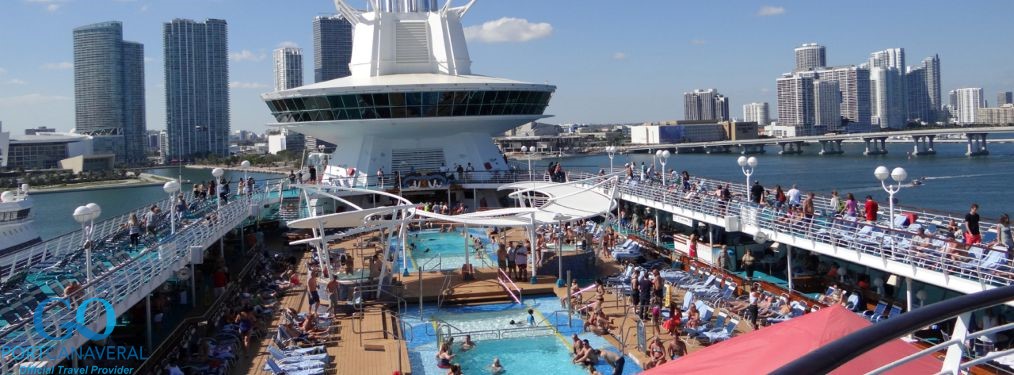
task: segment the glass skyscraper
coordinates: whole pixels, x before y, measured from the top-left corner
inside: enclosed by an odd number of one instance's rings
[[[122,40],[122,23],[110,21],[80,27],[73,30],[75,95],[75,132],[102,137],[105,141],[94,152],[115,154],[117,163],[136,164],[145,161],[144,136],[146,132],[144,78],[144,53],[142,44]]]
[[[349,65],[351,58],[353,41],[352,36],[352,24],[339,14],[334,16],[318,16],[313,19],[314,55],[314,82],[322,82],[351,75]]]
[[[227,25],[225,20],[210,19],[205,22],[197,22],[185,19],[177,19],[163,25],[164,39],[167,140],[167,155],[163,155],[165,161],[180,160],[191,160],[197,157],[229,155],[228,141],[230,132],[227,39]]]

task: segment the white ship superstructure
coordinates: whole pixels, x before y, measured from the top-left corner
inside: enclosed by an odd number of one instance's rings
[[[42,241],[33,225],[33,216],[31,212],[33,201],[27,193],[28,186],[24,185],[16,191],[6,191],[0,194],[0,270],[6,270],[16,258],[26,263],[30,260],[17,257],[18,252]]]
[[[352,23],[354,28],[353,52],[350,66],[351,76],[262,95],[280,126],[336,144],[327,173],[344,177],[350,168],[356,168],[357,176],[374,175],[381,167],[386,172],[433,171],[471,164],[476,171],[506,171],[508,166],[499,149],[492,143],[491,136],[547,116],[543,113],[556,86],[521,82],[472,74],[461,19],[475,2],[453,8],[449,0],[439,9],[433,1],[420,0],[399,2],[370,0],[370,10],[355,10],[341,0],[335,0],[338,11]]]

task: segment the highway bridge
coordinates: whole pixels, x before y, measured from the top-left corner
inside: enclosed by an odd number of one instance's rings
[[[766,153],[765,146],[780,146],[779,154],[800,154],[804,144],[820,144],[820,155],[843,154],[841,143],[845,141],[861,141],[865,143],[864,155],[881,155],[887,153],[886,140],[893,137],[910,138],[914,144],[912,155],[928,155],[935,154],[934,141],[936,137],[945,135],[956,136],[963,136],[967,142],[966,156],[988,155],[987,138],[988,134],[1005,133],[1014,133],[1014,126],[982,126],[977,127],[943,128],[890,131],[866,133],[834,134],[795,137],[684,143],[633,145],[617,147],[618,151],[627,153],[650,152],[657,150],[671,150],[678,152],[729,153],[735,149],[743,155]]]

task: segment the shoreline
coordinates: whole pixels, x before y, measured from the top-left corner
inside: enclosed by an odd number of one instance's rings
[[[203,169],[210,170],[216,168],[222,168],[223,170],[238,171],[242,172],[242,171],[271,174],[288,175],[288,168],[284,167],[265,168],[263,167],[252,167],[244,169],[240,167],[236,166],[207,165],[199,165],[196,164],[192,165],[185,165],[184,167],[188,169]],[[278,169],[286,169],[284,171]],[[290,168],[294,170],[297,168]]]
[[[100,190],[141,187],[154,186],[160,186],[166,182],[173,180],[172,178],[145,173],[140,173],[137,179],[118,180],[114,180],[65,185],[52,185],[38,188],[30,187],[29,194],[45,194],[69,192]]]

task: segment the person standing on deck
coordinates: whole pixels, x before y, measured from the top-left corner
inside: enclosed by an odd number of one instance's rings
[[[517,266],[515,262],[516,254],[517,249],[513,241],[509,241],[507,248],[506,260],[509,277],[513,279],[517,279]]]
[[[876,201],[873,200],[872,196],[868,195],[867,194],[864,208],[864,212],[866,220],[870,223],[876,223],[879,207]]]
[[[753,185],[750,190],[750,195],[751,201],[755,204],[760,204],[762,200],[764,193],[764,189],[762,185],[761,185],[759,181],[755,181]]]
[[[317,171],[315,167],[316,166],[311,165],[309,168],[309,177],[310,183],[314,183],[315,184],[317,180]]]
[[[528,263],[528,248],[530,248],[530,241],[526,240],[524,245],[519,245],[515,255],[515,262],[518,269],[518,279],[522,281],[528,279],[527,261]]]
[[[307,282],[307,291],[309,295],[308,301],[309,313],[315,313],[320,303],[320,299],[318,290],[318,286],[317,273],[312,271],[310,279]]]
[[[794,183],[790,190],[786,193],[788,200],[789,205],[792,207],[796,207],[798,208],[801,204],[801,192],[797,188],[797,187]]]
[[[965,217],[965,234],[964,238],[966,247],[976,244],[981,242],[980,226],[979,225],[980,217],[978,213],[979,206],[977,204],[973,203],[970,208],[969,212]]]

